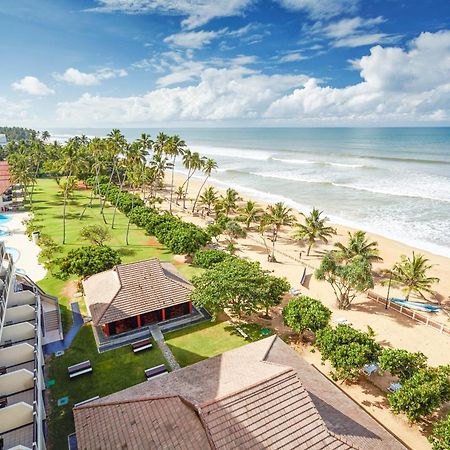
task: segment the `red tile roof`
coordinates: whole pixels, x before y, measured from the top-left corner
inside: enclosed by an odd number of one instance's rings
[[[177,272],[173,265],[160,262],[157,258],[143,261],[118,265],[111,270],[94,275],[83,281],[83,285],[87,303],[94,325],[100,325],[158,310],[164,308],[188,302],[190,293],[193,286]]]

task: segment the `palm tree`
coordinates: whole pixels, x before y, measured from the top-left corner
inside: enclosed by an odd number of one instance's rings
[[[238,210],[240,214],[239,220],[246,224],[246,229],[249,230],[250,226],[253,222],[257,223],[259,220],[263,211],[260,207],[259,208],[255,201],[248,200],[244,206]]]
[[[66,244],[66,214],[67,200],[70,184],[71,177],[84,165],[83,156],[84,156],[81,150],[82,145],[80,140],[77,136],[69,139],[66,145],[64,146],[63,151],[62,172],[67,174],[64,192],[63,215],[63,244]]]
[[[189,150],[185,150],[183,157],[183,165],[188,171],[187,177],[185,181],[181,187],[187,186],[185,188],[183,199],[183,208],[186,209],[186,198],[188,194],[189,184],[190,180],[195,172],[201,168],[203,163],[203,158],[201,158],[198,152],[192,152]]]
[[[328,243],[329,238],[334,234],[336,234],[336,230],[333,228],[325,225],[325,222],[329,219],[326,217],[321,217],[323,211],[320,211],[316,208],[313,209],[308,216],[302,214],[305,219],[305,224],[296,224],[297,229],[293,237],[298,240],[306,240],[308,243],[307,256],[309,256],[311,248],[313,247],[318,240],[324,243]]]
[[[335,243],[336,250],[334,252],[338,260],[349,260],[357,256],[361,256],[371,263],[383,261],[379,254],[378,243],[374,241],[369,242],[364,231],[359,230],[353,233],[348,232],[348,241],[347,245],[340,243]]]
[[[10,152],[8,156],[8,162],[10,166],[11,181],[16,184],[18,184],[22,187],[24,196],[24,202],[27,198],[28,194],[28,186],[34,182],[33,173],[34,175],[32,159],[30,157],[26,143],[22,140],[14,152]]]
[[[276,262],[275,253],[275,244],[278,238],[279,232],[282,226],[290,226],[295,222],[295,218],[292,214],[292,209],[288,207],[282,202],[279,202],[274,205],[269,205],[267,209],[266,216],[264,221],[271,227],[272,234],[271,238],[272,244],[272,251],[269,257],[269,262]]]
[[[401,261],[395,264],[393,268],[388,272],[391,280],[395,284],[403,286],[402,291],[406,293],[406,300],[408,300],[411,293],[414,292],[424,299],[425,299],[424,292],[429,293],[433,292],[431,288],[432,285],[441,281],[436,277],[427,277],[427,271],[431,269],[434,265],[428,264],[429,260],[420,254],[416,255],[413,251],[412,259],[405,255],[401,255]]]
[[[160,156],[165,152],[166,148],[167,145],[170,138],[169,136],[162,132],[160,132],[157,137],[156,140],[153,145],[154,153],[160,155]]]
[[[198,192],[192,208],[192,213],[194,213],[201,192],[206,182],[210,176],[213,170],[217,169],[218,165],[217,165],[216,161],[210,158],[201,161],[201,169],[205,176],[205,178]]]
[[[231,188],[228,188],[225,193],[225,196],[221,196],[219,201],[221,209],[225,214],[228,217],[230,213],[235,212],[238,206],[238,202],[242,201],[242,199],[237,191]]]
[[[166,169],[170,167],[170,164],[167,158],[161,154],[155,153],[152,159],[149,164],[150,169],[152,173],[153,182],[154,186],[161,187],[163,183],[165,172]]]
[[[177,135],[173,135],[175,136],[170,137],[165,147],[165,152],[168,156],[172,157],[171,166],[171,176],[170,193],[169,212],[172,213],[173,192],[174,188],[174,175],[176,160],[177,156],[183,155],[186,148],[186,144],[184,140],[183,140]]]
[[[214,188],[210,186],[205,189],[199,199],[199,204],[203,206],[206,206],[207,210],[207,215],[209,216],[210,215],[212,206],[216,203],[218,199],[217,192]]]
[[[177,190],[175,191],[176,197],[176,204],[179,205],[179,201],[184,197],[185,193],[183,186],[178,186]]]
[[[35,163],[34,182],[33,180],[29,201],[30,199],[30,206],[32,206],[33,195],[34,193],[34,189],[38,175],[42,162],[46,160],[47,156],[46,146],[45,141],[51,136],[46,130],[40,134],[39,138],[39,132],[36,138],[32,141],[31,146],[31,155],[34,165]]]

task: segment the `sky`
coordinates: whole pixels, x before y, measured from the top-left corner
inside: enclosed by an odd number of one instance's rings
[[[0,7],[0,124],[39,127],[242,126],[321,126],[450,125],[450,2],[446,0],[42,0],[2,0]]]

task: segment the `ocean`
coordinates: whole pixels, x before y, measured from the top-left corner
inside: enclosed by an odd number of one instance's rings
[[[307,212],[313,207],[319,208],[335,223],[367,230],[437,254],[450,257],[450,128],[208,128],[203,129],[179,128],[175,129],[121,129],[128,140],[137,139],[143,131],[155,138],[159,131],[180,135],[191,149],[216,160],[220,168],[211,178],[211,182],[232,187],[242,193],[267,202],[281,201],[303,212]],[[63,140],[70,136],[83,133],[89,136],[105,136],[110,129],[57,129],[50,131],[55,139]]]

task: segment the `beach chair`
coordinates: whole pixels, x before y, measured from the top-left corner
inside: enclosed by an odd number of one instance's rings
[[[392,393],[394,393],[400,390],[402,386],[400,383],[391,383],[388,388],[388,391]]]
[[[334,323],[339,324],[348,325],[352,325],[352,323],[345,318],[338,318],[334,320]]]
[[[289,292],[292,296],[296,296],[300,294],[301,292],[300,290],[295,288],[291,288]]]
[[[362,368],[362,372],[366,375],[369,376],[373,374],[374,373],[378,372],[379,368],[378,364],[376,363],[370,363],[372,364],[367,364]]]

